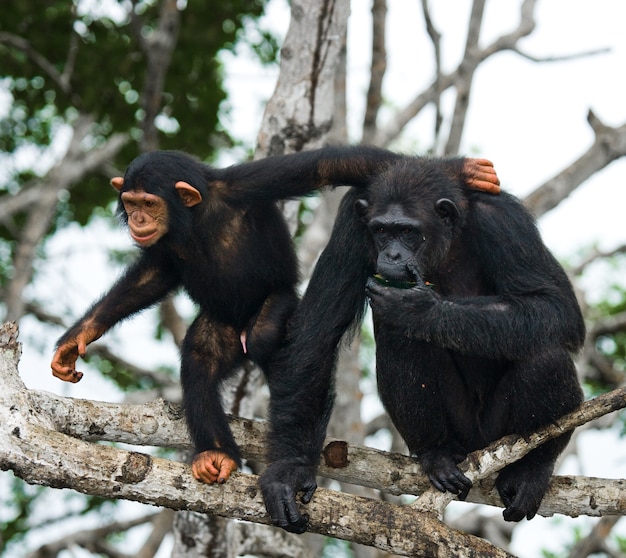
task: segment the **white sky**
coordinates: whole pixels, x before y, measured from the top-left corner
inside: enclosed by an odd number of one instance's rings
[[[477,74],[462,150],[466,154],[478,153],[494,161],[504,188],[520,196],[527,193],[572,162],[591,145],[594,138],[585,118],[590,107],[609,126],[626,123],[626,2],[619,0],[540,0],[537,9],[538,28],[521,46],[534,56],[554,56],[607,47],[613,49],[609,54],[563,63],[536,65],[511,53],[501,54],[483,64]],[[620,160],[592,178],[556,210],[540,221],[545,240],[559,257],[570,257],[581,247],[597,242],[605,249],[625,243],[626,161]],[[99,223],[88,231],[70,228],[50,243],[49,257],[43,264],[35,288],[38,297],[79,315],[113,281],[117,271],[111,270],[103,253],[107,247],[130,245],[124,234]],[[383,91],[390,106],[401,106],[432,79],[431,47],[423,32],[418,0],[389,0],[387,37],[389,65]],[[225,55],[232,110],[228,125],[233,134],[253,145],[260,123],[263,105],[273,90],[278,71],[253,65],[245,56]],[[78,397],[115,400],[119,397],[106,381],[91,373],[78,385],[66,384],[50,377],[49,362],[56,335],[27,318],[20,324],[24,353],[20,369],[27,386]],[[357,141],[369,71],[370,1],[353,0],[349,32],[349,119]],[[124,350],[128,358],[148,367],[164,363],[177,366],[177,352],[164,344],[151,344],[148,351],[135,343],[151,339],[153,322],[147,312],[107,334],[106,342],[122,346],[129,336],[135,342]],[[463,48],[470,0],[438,0],[431,3],[435,23],[444,35],[444,64],[453,68]],[[599,476],[623,476],[626,443],[604,435],[580,442],[584,454],[602,458],[574,464],[571,472]],[[518,542],[513,550],[521,556],[538,557],[540,547],[560,548],[560,537],[571,535],[569,529],[557,529],[553,521],[538,518],[516,532]],[[483,43],[515,27],[520,1],[488,1]],[[410,126],[404,144],[428,146],[432,128],[432,114],[423,116]],[[272,0],[265,25],[285,34],[290,16],[286,0]],[[608,445],[616,451],[610,455],[602,455]],[[81,263],[73,264],[78,253]]]
[[[610,47],[610,53],[569,62],[535,64],[512,53],[498,54],[481,66],[476,75],[470,110],[461,151],[467,154],[478,153],[493,160],[504,187],[512,193],[523,196],[568,165],[591,146],[593,134],[585,119],[590,107],[606,124],[615,126],[626,122],[626,81],[623,73],[626,66],[626,3],[615,0],[540,0],[537,11],[538,26],[532,36],[521,43],[525,51],[537,57],[559,56]],[[559,256],[569,255],[581,246],[597,241],[607,248],[626,241],[626,229],[623,225],[625,160],[614,163],[583,186],[553,214],[541,221],[545,240]],[[391,106],[403,106],[433,78],[432,48],[422,29],[419,1],[389,0],[387,32],[388,68],[384,84],[385,101]],[[253,144],[260,121],[263,103],[273,90],[276,72],[251,67],[246,58],[224,55],[231,81],[232,129]],[[349,120],[354,140],[358,140],[369,68],[370,2],[353,2],[349,28],[348,75]],[[443,37],[443,64],[448,71],[455,66],[464,47],[465,29],[470,7],[469,0],[440,0],[432,3],[433,18]],[[519,1],[497,2],[488,2],[482,33],[482,45],[513,29],[517,25]],[[408,126],[405,143],[428,146],[432,135],[432,116],[430,111]],[[288,10],[285,0],[272,0],[266,21],[271,28],[285,33],[288,23]]]

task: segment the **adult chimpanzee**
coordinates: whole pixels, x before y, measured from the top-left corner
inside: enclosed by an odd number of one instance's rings
[[[407,157],[377,175],[363,200],[363,191],[351,190],[343,200],[332,237],[315,270],[305,294],[292,319],[286,345],[279,351],[270,384],[272,396],[271,408],[270,465],[260,480],[266,504],[274,523],[290,531],[304,532],[307,520],[298,510],[294,496],[301,490],[304,504],[310,500],[316,487],[314,475],[332,405],[332,376],[337,344],[350,323],[362,314],[366,292],[373,310],[376,343],[378,389],[386,410],[409,447],[437,489],[465,496],[472,484],[456,465],[469,453],[509,433],[526,434],[575,408],[583,398],[570,353],[579,349],[584,339],[584,323],[568,278],[541,240],[533,220],[517,199],[504,193],[494,196],[464,188],[464,180],[451,177],[438,161],[418,161]],[[514,521],[535,516],[550,479],[556,459],[570,437],[562,435],[500,471],[496,484],[505,507],[504,519]]]
[[[246,357],[266,368],[270,356],[282,340],[286,321],[296,304],[297,262],[286,224],[274,202],[278,199],[306,194],[325,185],[365,185],[371,175],[399,156],[385,150],[372,148],[330,148],[270,158],[220,170],[204,165],[187,155],[176,152],[153,152],[138,157],[129,167],[124,178],[114,178],[111,183],[119,192],[119,212],[133,239],[141,249],[141,254],[105,296],[91,307],[82,318],[61,337],[51,365],[54,375],[65,381],[78,382],[83,374],[75,369],[77,357],[85,354],[87,345],[97,339],[118,322],[157,302],[181,285],[199,306],[199,315],[189,329],[181,350],[181,378],[187,423],[197,451],[192,467],[195,477],[205,482],[224,482],[240,462],[240,454],[229,429],[220,399],[219,386],[228,374]],[[489,162],[467,159],[466,167],[453,161],[446,165],[449,172],[464,175],[475,187],[497,188],[497,178]]]

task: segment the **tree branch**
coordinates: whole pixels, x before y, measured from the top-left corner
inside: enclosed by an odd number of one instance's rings
[[[626,244],[622,245],[607,251],[601,250],[596,248],[587,254],[584,259],[575,266],[568,267],[568,272],[573,276],[578,276],[584,271],[586,267],[600,259],[607,259],[622,254],[626,254]]]
[[[102,147],[85,152],[83,142],[91,131],[94,121],[91,116],[81,114],[74,123],[72,139],[63,160],[48,173],[45,179],[46,184],[39,192],[38,198],[29,211],[16,248],[13,260],[14,270],[13,276],[6,289],[6,320],[18,319],[23,315],[25,303],[21,294],[33,275],[32,263],[35,256],[37,247],[48,230],[56,212],[59,192],[68,189],[87,173],[93,170],[115,155],[129,139],[126,134],[113,134]]]
[[[441,126],[443,122],[443,116],[441,108],[441,95],[440,78],[442,74],[441,53],[441,33],[435,27],[430,13],[428,0],[421,0],[423,15],[428,35],[433,44],[435,68],[435,73],[436,98],[434,102],[435,108],[435,117],[434,136],[433,147],[438,144],[441,131]]]
[[[385,33],[387,9],[387,0],[374,0],[372,7],[372,55],[370,69],[370,81],[366,98],[366,104],[363,125],[362,143],[367,144],[371,143],[375,137],[377,120],[378,113],[382,103],[382,85],[387,66],[387,58],[385,40]]]
[[[180,405],[159,400],[141,405],[116,404],[67,398],[43,392],[28,391],[30,408],[48,418],[52,428],[67,435],[89,441],[103,441],[181,449],[191,449]],[[419,495],[432,486],[416,461],[408,456],[340,442],[346,457],[340,468],[323,458],[318,471],[319,475],[342,482],[370,487],[396,495],[409,494]],[[554,476],[548,492],[539,510],[539,515],[550,516],[556,513],[573,516],[584,515],[592,516],[623,513],[626,500],[626,481],[620,480]],[[245,458],[265,462],[267,423],[231,416],[230,423],[235,439]],[[583,404],[583,414],[573,413],[581,424],[617,408],[626,405],[624,399],[625,387]],[[471,489],[467,501],[501,507],[501,501],[490,478]],[[551,426],[553,435],[560,435],[562,426]],[[327,444],[337,444],[337,440],[327,440]],[[613,400],[607,407],[606,399]]]
[[[80,103],[77,97],[73,94],[68,77],[68,76],[59,72],[54,64],[32,46],[30,42],[22,37],[8,32],[0,32],[0,43],[5,44],[23,52],[43,73],[49,77],[64,94],[71,98],[73,104],[78,107]]]
[[[172,447],[187,447],[189,442],[179,406],[158,401],[145,405],[119,405],[77,400],[26,390],[16,371],[21,348],[17,340],[17,327],[7,323],[0,332],[0,379],[4,387],[0,395],[0,469],[12,471],[27,482],[59,488],[66,487],[92,495],[127,499],[178,510],[188,510],[262,523],[268,522],[255,475],[237,473],[223,486],[206,486],[194,480],[187,465],[80,439],[120,441]],[[405,506],[319,489],[305,509],[310,518],[311,531],[368,545],[397,554],[411,556],[465,556],[469,547],[480,556],[509,556],[483,540],[448,528],[431,514]],[[471,455],[467,461],[469,474],[478,479],[495,472],[506,463],[548,439],[604,414],[626,406],[626,387],[585,403],[576,411],[525,439],[510,436],[482,451]],[[381,488],[411,493],[424,479],[415,461],[409,457],[353,447],[339,441],[339,450],[345,447],[345,467],[333,468],[333,460],[325,457],[319,472],[343,480],[357,476],[362,484],[373,485],[372,479],[378,474]],[[539,512],[545,514],[546,503],[560,494],[566,498],[560,511],[593,515],[623,513],[626,500],[626,482],[564,477],[565,486],[559,487],[556,478]],[[263,457],[265,449],[264,433],[255,422],[233,419],[237,441],[246,456]],[[577,498],[578,507],[573,505],[572,494]],[[414,487],[405,487],[408,480]]]
[[[456,98],[450,130],[444,151],[444,155],[454,155],[458,153],[466,120],[474,74],[480,62],[473,54],[478,50],[478,45],[486,0],[473,0],[472,8],[469,22],[464,56],[458,74],[458,78],[455,83],[456,89]]]
[[[405,108],[397,112],[394,118],[385,127],[381,127],[375,141],[376,145],[387,146],[399,135],[404,128],[425,106],[436,101],[439,95],[449,88],[456,85],[462,77],[469,62],[465,57],[452,73],[440,75],[424,90],[411,101]],[[499,38],[487,47],[481,50],[476,49],[465,53],[472,58],[471,64],[477,64],[499,52],[506,50],[514,50],[517,41],[525,36],[529,35],[534,29],[535,24],[534,17],[534,9],[537,0],[525,0],[521,6],[520,17],[520,22],[517,28],[512,32]]]
[[[626,155],[626,123],[616,128],[612,128],[602,123],[590,110],[588,116],[588,121],[595,134],[595,141],[588,151],[581,156],[568,167],[526,196],[523,201],[534,213],[538,218],[558,205],[582,183],[590,177],[613,161]]]

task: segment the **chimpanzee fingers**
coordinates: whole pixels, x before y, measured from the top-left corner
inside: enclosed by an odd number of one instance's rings
[[[260,477],[260,484],[266,507],[274,525],[291,532],[299,534],[306,531],[308,524],[308,515],[300,513],[296,500],[296,494],[302,491],[301,501],[306,504],[310,501],[317,487],[315,479],[315,468],[311,466],[296,465],[288,462],[284,463],[278,462],[270,465]]]
[[[489,167],[493,168],[494,166],[493,162],[487,159],[481,158],[477,158],[473,160],[477,163],[475,164],[481,167]]]
[[[206,454],[209,452],[202,452],[202,453],[195,455],[191,467],[193,476],[197,480],[208,484],[212,484],[217,481],[219,471],[213,464],[213,460]]]
[[[440,482],[438,478],[433,475],[429,475],[429,479],[431,483],[435,488],[441,492],[446,492],[446,488],[442,482]]]
[[[51,363],[51,368],[53,376],[63,381],[74,383],[78,382],[83,378],[83,373],[76,370],[75,367],[76,358],[74,358],[70,355],[69,357],[59,348]]]
[[[226,482],[230,476],[232,472],[236,471],[238,467],[237,462],[225,454],[221,454],[216,465],[219,469],[219,474],[217,480],[218,484],[222,484]]]
[[[298,534],[305,532],[308,522],[308,516],[300,514],[297,505],[295,497],[295,492],[292,487],[286,484],[277,482],[261,484],[267,510],[272,520],[273,525]]]
[[[441,492],[449,492],[453,494],[458,495],[459,499],[464,500],[472,486],[472,481],[468,478],[457,468],[454,468],[457,470],[447,470],[445,474],[429,474],[429,478],[434,487]]]
[[[489,193],[496,194],[500,192],[500,182],[496,172],[491,161],[484,159],[466,159],[464,167],[467,185],[472,188],[484,191]]]
[[[388,288],[381,285],[372,278],[368,278],[366,285],[365,290],[366,295],[370,303],[373,308],[377,306],[380,302],[384,294],[384,289]]]
[[[473,180],[471,184],[473,188],[480,190],[487,193],[494,194],[500,194],[501,190],[500,186],[491,182],[487,180]]]
[[[81,357],[84,357],[86,353],[86,348],[89,342],[86,335],[83,333],[81,333],[76,337],[78,355]]]
[[[63,381],[73,383],[77,383],[83,378],[83,373],[69,367],[52,367],[52,372],[55,377]]]
[[[301,499],[301,503],[308,504],[311,500],[317,488],[317,484],[314,482],[305,485],[300,488],[303,492]]]
[[[524,490],[524,488],[519,486],[509,485],[511,486],[498,486],[498,490],[503,503],[505,507],[503,511],[503,518],[507,521],[516,522],[521,521],[525,517],[530,520],[535,516],[540,505],[543,493],[535,493],[535,491]]]

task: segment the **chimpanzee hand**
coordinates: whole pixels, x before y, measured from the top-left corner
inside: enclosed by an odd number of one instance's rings
[[[106,330],[90,321],[81,324],[77,333],[73,334],[72,329],[62,338],[51,363],[52,374],[56,377],[66,382],[76,383],[82,379],[83,373],[76,370],[76,362],[79,356],[84,357],[87,345],[102,336]]]
[[[432,288],[423,284],[408,288],[397,288],[381,284],[371,277],[366,284],[366,292],[376,319],[386,322],[390,326],[402,327],[407,330],[410,335],[420,338],[428,337],[432,321],[440,319],[442,301]]]
[[[279,461],[269,465],[265,472],[260,476],[260,484],[267,510],[272,520],[273,525],[280,527],[290,532],[300,534],[306,531],[308,523],[308,516],[299,512],[296,502],[296,493],[302,491],[301,502],[305,504],[309,503],[317,487],[314,467],[285,461]]]
[[[472,188],[495,194],[500,193],[500,182],[496,172],[491,161],[484,159],[465,158],[463,170],[467,185]]]
[[[209,484],[217,483],[222,484],[226,482],[233,471],[238,470],[237,462],[227,454],[218,450],[208,450],[195,455],[192,464],[192,475],[199,481]]]

